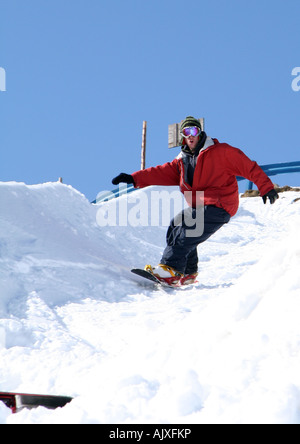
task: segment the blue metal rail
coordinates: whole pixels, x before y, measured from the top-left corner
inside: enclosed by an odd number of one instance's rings
[[[261,165],[261,167],[265,172],[268,176],[274,176],[280,174],[284,174],[291,173],[300,172],[300,161],[295,162],[280,163],[276,164]],[[253,188],[253,182],[249,181],[248,182],[247,190],[252,190]],[[237,181],[244,180],[244,178],[242,177],[237,177]]]
[[[103,202],[108,201],[114,198],[117,198],[125,194],[132,193],[135,189],[133,185],[124,185],[120,187],[111,191],[104,191],[99,193],[97,197],[92,203],[93,204],[98,204]]]

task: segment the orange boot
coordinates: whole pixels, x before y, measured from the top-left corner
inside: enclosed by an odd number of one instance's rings
[[[180,279],[184,277],[183,274],[182,274],[178,272],[174,269],[173,268],[163,264],[159,264],[158,266],[154,267],[150,266],[152,265],[147,265],[144,270],[152,274],[161,282],[171,286],[176,286],[180,281]]]

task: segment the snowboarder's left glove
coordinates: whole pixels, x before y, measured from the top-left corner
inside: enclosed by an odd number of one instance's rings
[[[271,204],[275,204],[274,203],[279,197],[278,193],[274,189],[270,191],[262,197],[264,204],[266,204],[267,200],[268,197],[269,199]]]
[[[121,183],[134,184],[134,180],[132,176],[124,173],[121,173],[121,174],[113,179],[112,182],[113,185],[119,185]]]

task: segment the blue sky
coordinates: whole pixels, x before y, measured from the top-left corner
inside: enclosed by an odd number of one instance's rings
[[[262,164],[300,160],[299,125],[300,92],[292,91],[292,69],[300,65],[300,0],[202,0],[189,2],[176,0],[1,0],[0,35],[0,66],[6,70],[6,92],[0,92],[1,131],[0,142],[0,181],[20,181],[30,184],[57,180],[59,176],[83,193],[91,200],[102,190],[112,190],[111,179],[120,172],[130,173],[139,169],[143,119],[148,122],[146,166],[161,164],[174,158],[178,150],[168,150],[168,125],[179,121],[188,115],[205,118],[207,134],[240,148],[251,158]],[[299,173],[288,176],[277,176],[272,179],[281,184],[300,185]]]

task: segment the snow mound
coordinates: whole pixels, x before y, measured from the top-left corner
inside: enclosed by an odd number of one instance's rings
[[[73,396],[74,400],[64,408],[51,411],[43,408],[22,411],[14,415],[0,402],[0,423],[266,423],[300,423],[300,322],[300,283],[299,194],[291,191],[280,194],[280,199],[272,206],[263,204],[260,197],[241,199],[239,212],[231,221],[199,248],[199,283],[194,287],[176,290],[158,289],[146,283],[137,283],[129,272],[130,268],[158,262],[165,244],[165,227],[99,227],[97,220],[98,207],[90,204],[84,196],[71,187],[58,183],[29,186],[18,183],[0,183],[1,212],[0,220],[0,391],[8,391]]]

